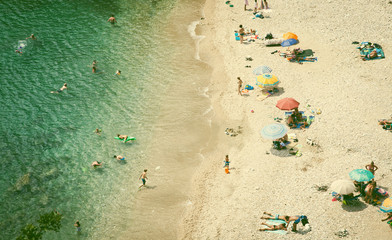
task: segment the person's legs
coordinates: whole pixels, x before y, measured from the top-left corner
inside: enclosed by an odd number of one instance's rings
[[[265,5],[265,9],[268,9],[268,4],[266,0],[264,0]]]
[[[268,227],[268,228],[259,229],[259,231],[260,231],[274,230],[275,229],[273,225],[270,225],[264,222],[262,222],[261,225],[264,225]]]

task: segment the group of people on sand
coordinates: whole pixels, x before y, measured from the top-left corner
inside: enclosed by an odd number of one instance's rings
[[[259,231],[267,231],[282,230],[287,231],[288,225],[289,227],[290,222],[293,222],[292,231],[294,232],[298,232],[297,227],[300,222],[301,222],[304,227],[305,232],[306,231],[310,231],[311,229],[308,219],[306,215],[300,215],[292,216],[275,214],[274,216],[273,214],[266,212],[263,213],[269,216],[262,216],[261,219],[270,220],[281,220],[285,221],[285,223],[275,224],[277,225],[268,224],[265,222],[260,223],[265,226],[267,227],[263,228],[260,228]]]
[[[267,0],[260,0],[260,8],[258,8],[258,4],[257,0],[255,0],[255,4],[254,11],[255,12],[258,10],[264,9],[268,9],[268,4]],[[247,10],[247,6],[249,6],[249,4],[248,0],[244,0],[244,8],[245,12]]]
[[[298,108],[295,108],[291,115],[288,117],[286,121],[289,127],[291,128],[295,128],[299,125],[297,124],[304,124],[302,125],[301,125],[300,129],[303,129],[309,126],[309,124],[306,119],[305,120],[301,112],[299,112]]]

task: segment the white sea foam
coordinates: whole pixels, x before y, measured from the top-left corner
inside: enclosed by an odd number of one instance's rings
[[[190,35],[195,41],[195,49],[196,47],[195,57],[197,60],[201,60],[199,54],[199,44],[201,40],[205,38],[205,36],[203,35],[197,35],[195,30],[196,30],[197,25],[200,24],[200,21],[193,21],[188,27],[188,31]]]

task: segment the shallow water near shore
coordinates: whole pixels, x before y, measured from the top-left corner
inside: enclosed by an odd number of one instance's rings
[[[0,4],[1,11],[7,14],[8,21],[2,21],[0,27],[3,32],[1,58],[3,72],[0,93],[1,114],[0,139],[0,183],[0,219],[1,239],[13,239],[18,235],[20,228],[38,218],[40,213],[56,209],[64,215],[60,233],[46,233],[44,239],[130,239],[175,238],[176,221],[186,203],[186,195],[192,170],[203,157],[200,153],[208,141],[209,121],[212,113],[207,93],[210,70],[207,65],[196,59],[196,38],[192,38],[192,24],[200,18],[201,1],[87,1],[77,2],[61,1],[57,2],[49,1],[20,2],[15,0]],[[19,39],[23,40],[32,33],[38,38],[34,41],[29,39],[22,55],[15,53]],[[134,136],[137,140],[133,143],[125,144],[113,139],[117,133]],[[138,177],[144,168],[148,168],[147,188],[138,190],[139,183]],[[73,224],[78,219],[82,224],[82,235],[76,235]],[[61,93],[49,93],[61,87],[66,81],[69,89]],[[93,169],[89,166],[95,160],[103,162],[103,168]],[[98,60],[98,74],[91,73],[92,60]],[[112,26],[107,20],[112,13],[117,18],[118,24]],[[112,157],[117,154],[125,155],[126,161],[118,162]],[[94,128],[102,128],[101,135],[93,134]],[[117,69],[122,71],[121,76],[114,75]]]

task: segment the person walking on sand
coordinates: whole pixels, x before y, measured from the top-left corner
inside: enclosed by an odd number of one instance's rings
[[[139,180],[141,179],[142,181],[142,185],[139,186],[139,189],[144,186],[145,186],[146,183],[146,179],[148,179],[146,175],[147,173],[147,169],[144,169],[143,173],[140,175]]]
[[[229,165],[230,163],[228,155],[226,155],[224,163],[225,173],[227,174],[231,173],[229,171]]]
[[[372,160],[371,164],[366,165],[365,168],[365,169],[370,171],[374,176],[375,174],[375,172],[378,168],[374,163]]]
[[[244,30],[243,25],[239,25],[239,29],[240,28],[238,32],[240,36],[240,44],[242,44],[244,39],[245,32],[245,28]]]
[[[112,24],[118,23],[117,22],[114,16],[115,15],[110,15],[112,16],[108,19],[108,23],[109,22]]]
[[[265,0],[261,0],[261,9],[268,9],[268,5],[267,0]],[[264,1],[264,5],[263,2],[263,1]]]
[[[242,85],[243,81],[239,78],[241,77],[237,77],[238,81],[238,94],[242,96],[242,91],[241,93]]]
[[[244,11],[248,10],[245,8],[250,5],[249,4],[248,0],[244,0],[244,5],[245,3],[244,7]]]

